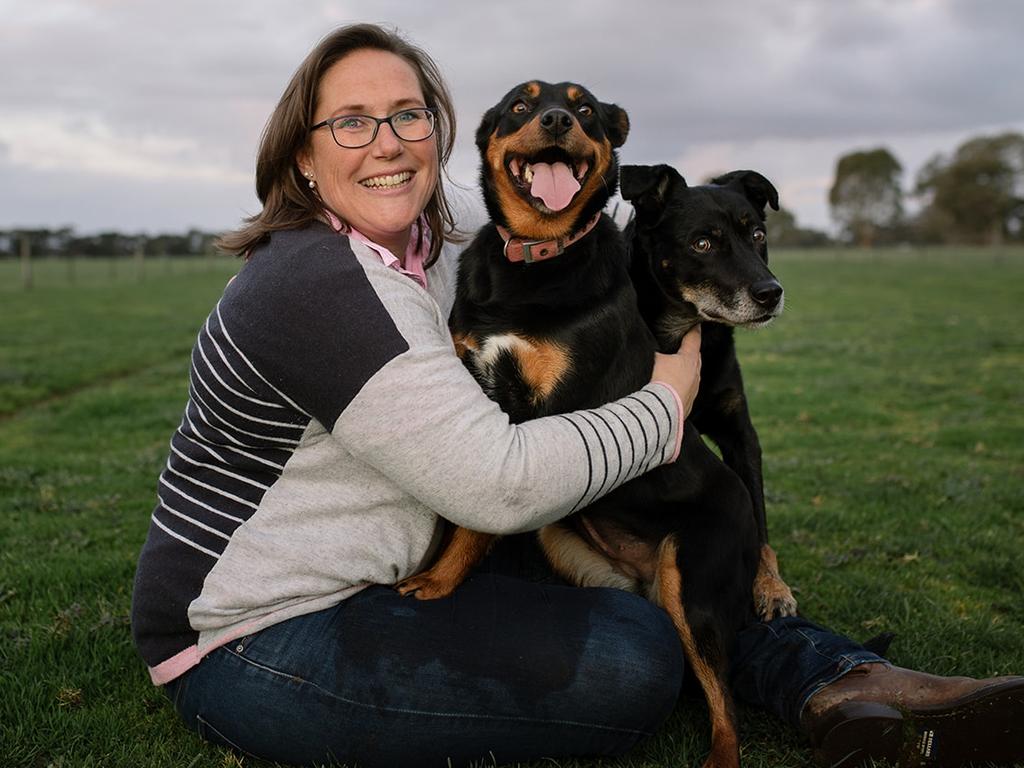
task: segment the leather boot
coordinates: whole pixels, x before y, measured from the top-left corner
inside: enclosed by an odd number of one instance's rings
[[[860,665],[809,698],[801,719],[802,730],[810,737],[819,764],[833,768],[852,768],[883,759],[902,768],[960,766],[969,762],[1007,764],[1024,760],[1024,677],[1000,677],[981,680],[963,677],[940,677],[879,663]]]

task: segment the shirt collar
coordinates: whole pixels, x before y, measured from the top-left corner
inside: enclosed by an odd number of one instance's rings
[[[344,234],[366,245],[380,257],[384,265],[413,279],[423,288],[427,288],[427,280],[424,266],[431,242],[431,232],[423,214],[413,224],[408,245],[403,260],[399,260],[389,249],[371,240],[353,227],[344,223],[332,212],[325,209],[324,213],[330,226],[337,232]]]

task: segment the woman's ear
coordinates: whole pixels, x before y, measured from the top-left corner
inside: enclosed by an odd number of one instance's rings
[[[295,162],[300,174],[308,178],[309,174],[313,173],[313,165],[310,151],[308,146],[298,151],[295,156]]]

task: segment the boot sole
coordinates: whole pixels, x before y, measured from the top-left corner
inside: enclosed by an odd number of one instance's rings
[[[903,768],[953,768],[969,762],[1011,763],[1024,760],[1024,683],[1018,680],[990,687],[942,707],[903,710],[877,703],[848,702],[838,706],[833,726],[819,744],[816,754],[820,762],[833,768],[853,768],[867,764],[868,760],[886,760]]]

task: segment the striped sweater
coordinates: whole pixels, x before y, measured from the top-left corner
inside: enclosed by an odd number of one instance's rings
[[[157,685],[176,678],[216,647],[286,619],[332,606],[370,584],[393,584],[423,568],[438,548],[442,518],[472,529],[502,534],[531,530],[561,518],[647,469],[671,460],[678,450],[682,419],[678,398],[670,388],[656,383],[605,407],[515,424],[484,394],[456,356],[445,321],[453,299],[458,248],[449,243],[429,274],[429,290],[385,265],[369,247],[318,223],[303,230],[276,233],[241,269],[201,328],[192,353],[188,402],[158,484],[156,505],[136,573],[132,612],[133,638]]]

